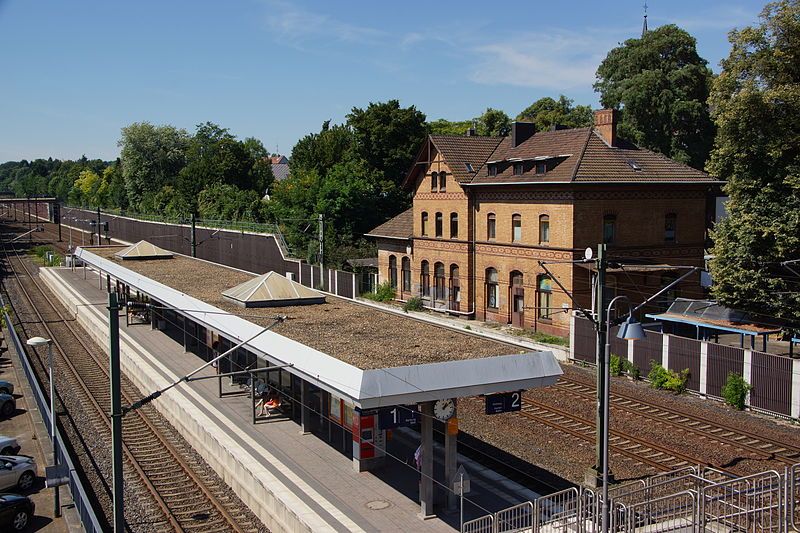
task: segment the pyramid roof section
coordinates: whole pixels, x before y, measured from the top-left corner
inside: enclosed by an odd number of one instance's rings
[[[142,240],[125,248],[114,254],[122,260],[137,259],[157,259],[162,258],[167,259],[173,257],[173,253],[167,250],[161,248],[145,240]]]
[[[325,295],[291,280],[273,271],[271,271],[222,292],[223,297],[245,307],[264,307],[319,304],[325,302]]]

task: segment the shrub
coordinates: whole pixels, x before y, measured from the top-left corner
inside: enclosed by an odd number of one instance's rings
[[[53,248],[51,246],[43,245],[32,247],[31,251],[38,259],[40,264],[45,267],[60,266],[62,262],[62,257],[55,253]],[[48,259],[48,252],[52,256]]]
[[[748,392],[753,389],[752,385],[748,384],[741,375],[730,371],[725,384],[722,388],[721,393],[727,404],[739,410],[743,410],[745,406],[745,402]]]
[[[611,354],[609,363],[610,371],[611,376],[620,376],[623,371],[623,360],[619,356],[615,354]]]
[[[632,378],[636,380],[640,379],[640,373],[641,375],[640,369],[636,366],[629,360],[625,359],[623,365],[623,370]]]
[[[403,310],[407,313],[410,311],[420,311],[424,309],[423,304],[421,298],[417,297],[412,297],[403,304]]]
[[[467,330],[471,331],[472,329],[470,325],[467,325],[463,328],[466,330]]]
[[[666,368],[654,361],[651,361],[651,369],[648,375],[652,388],[674,391],[676,394],[680,394],[686,390],[690,373],[688,369],[684,369],[679,373]]]
[[[360,296],[374,301],[383,302],[387,302],[393,300],[395,296],[395,289],[391,285],[391,283],[387,281],[378,285],[373,293],[365,293]]]

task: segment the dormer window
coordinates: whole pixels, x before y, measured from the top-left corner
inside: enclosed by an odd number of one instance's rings
[[[629,159],[626,161],[633,170],[639,172],[637,171],[642,171],[642,169],[638,164],[637,162],[632,159]]]
[[[523,163],[519,162],[518,163],[514,163],[513,168],[513,175],[522,175],[524,170],[524,166]]]
[[[474,173],[475,172],[473,167],[470,163],[466,162],[465,165],[467,172],[472,173]]]
[[[547,171],[547,166],[546,162],[542,161],[536,163],[536,174],[538,175],[542,175],[546,173]]]
[[[489,164],[487,168],[488,174],[491,178],[497,176],[497,165],[495,164]]]

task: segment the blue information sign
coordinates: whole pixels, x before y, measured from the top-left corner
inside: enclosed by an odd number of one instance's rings
[[[390,429],[403,426],[410,426],[418,423],[420,418],[420,413],[415,409],[411,407],[403,406],[398,405],[379,409],[378,414],[379,425],[380,429]]]
[[[485,396],[485,414],[489,415],[507,412],[520,411],[522,404],[522,391],[514,391],[510,392],[488,395]]]

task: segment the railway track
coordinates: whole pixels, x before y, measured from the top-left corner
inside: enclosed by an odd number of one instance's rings
[[[207,466],[197,464],[185,451],[186,444],[181,440],[168,437],[174,430],[158,416],[151,419],[147,415],[148,408],[130,412],[124,419],[123,429],[124,451],[126,462],[150,495],[163,516],[162,529],[181,532],[234,532],[247,533],[264,529],[262,524],[253,520],[232,501],[227,490],[219,479],[209,475]],[[106,362],[83,338],[51,301],[13,245],[10,254],[7,244],[4,249],[5,258],[19,290],[34,312],[42,328],[53,341],[55,357],[60,368],[69,370],[59,375],[61,380],[70,380],[72,393],[81,395],[93,409],[86,411],[96,427],[104,427],[110,436],[110,420],[108,416],[110,401],[109,380]],[[123,381],[122,393],[123,401],[130,403],[142,395],[131,385]],[[64,390],[63,382],[58,386]]]
[[[800,462],[800,449],[748,431],[742,428],[731,426],[718,421],[712,423],[700,417],[674,409],[667,409],[660,405],[618,392],[612,392],[610,407],[614,411],[632,414],[700,439],[737,449],[742,452],[751,454],[751,458],[768,461],[777,461],[787,466]],[[583,382],[562,376],[555,388],[588,401],[596,401],[595,388]]]

